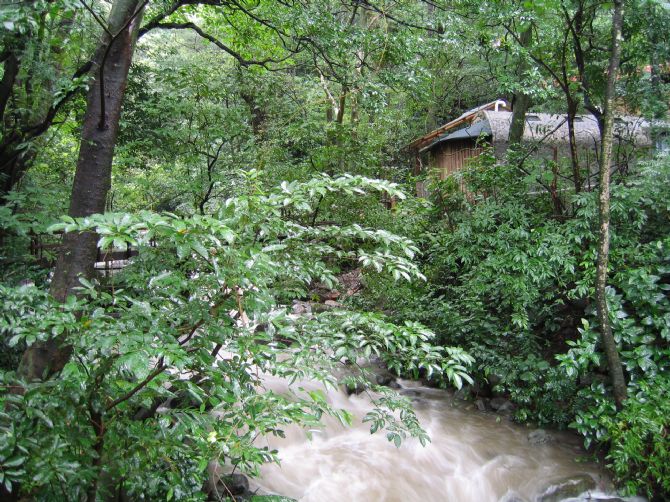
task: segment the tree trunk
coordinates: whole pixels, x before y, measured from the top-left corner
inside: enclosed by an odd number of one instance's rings
[[[531,100],[530,96],[522,91],[516,91],[514,99],[513,111],[508,140],[510,147],[517,145],[522,141],[525,125],[525,120],[526,114],[531,104]],[[519,39],[521,47],[525,49],[530,46],[532,34],[532,27],[528,26],[521,34]],[[521,82],[525,73],[528,69],[528,65],[524,57],[520,62],[517,74],[518,81]]]
[[[596,285],[596,300],[597,314],[600,325],[602,343],[607,357],[609,373],[611,378],[616,406],[620,409],[626,397],[626,385],[617,347],[612,332],[607,305],[606,292],[610,233],[609,229],[610,221],[610,173],[612,156],[615,89],[618,67],[620,62],[623,12],[623,0],[615,0],[612,21],[612,37],[610,58],[607,79],[603,120],[603,126],[601,132],[601,157],[599,197],[600,206],[599,211],[600,221],[599,244],[597,262]]]
[[[22,143],[20,135],[15,131],[11,130],[7,125],[10,121],[5,119],[5,113],[12,96],[12,92],[20,69],[20,61],[15,52],[11,51],[3,63],[3,76],[0,85],[0,129],[3,140],[0,144],[0,203],[5,203],[5,197],[18,181],[24,170],[20,167],[25,163],[21,162],[22,152],[18,148]],[[23,50],[22,46],[17,44],[16,51]]]
[[[141,19],[141,0],[116,0],[109,17],[108,28],[113,37],[107,35],[96,53],[94,61],[94,78],[91,83],[87,98],[87,108],[82,129],[80,149],[72,191],[69,213],[71,217],[82,217],[104,212],[107,194],[111,184],[111,168],[118,131],[120,114],[137,33]],[[93,274],[97,251],[97,237],[93,232],[65,234],[51,285],[51,293],[58,301],[64,301],[79,284],[79,276],[89,277]],[[54,339],[46,343],[33,345],[24,353],[19,370],[26,379],[34,379],[59,371],[68,360],[70,351]]]
[[[33,28],[12,39],[10,48],[3,63],[4,72],[0,88],[0,179],[0,203],[4,202],[8,193],[20,182],[36,155],[35,148],[31,147],[30,143],[49,129],[58,109],[78,92],[74,89],[60,97],[59,103],[54,103],[52,99],[57,89],[55,84],[62,75],[63,71],[59,56],[64,52],[63,47],[52,42],[56,39],[66,38],[74,23],[74,12],[65,10],[53,31],[44,27],[43,14],[41,27],[36,33]],[[51,78],[40,76],[36,78],[34,68],[42,67],[51,65],[54,72]],[[36,51],[26,53],[27,42],[40,48]],[[19,79],[20,70],[26,66],[31,69]],[[17,99],[17,95],[26,95],[25,100]],[[73,78],[84,74],[78,70]],[[39,92],[35,93],[31,92],[31,88],[38,88]],[[33,9],[35,1],[30,1]]]
[[[12,91],[20,66],[19,61],[14,52],[10,52],[5,60],[3,64],[3,76],[0,82],[0,128],[4,123],[4,117],[7,104],[11,96]]]
[[[570,96],[568,96],[567,116],[567,120],[569,141],[569,145],[574,187],[576,193],[580,193],[582,189],[582,180],[580,172],[579,159],[577,148],[575,130],[575,119],[577,112],[577,102]]]
[[[265,110],[258,103],[258,101],[252,93],[243,91],[239,95],[248,107],[251,117],[251,124],[253,135],[260,140],[267,117]]]

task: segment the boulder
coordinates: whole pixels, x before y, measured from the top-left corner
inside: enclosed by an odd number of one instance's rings
[[[310,302],[303,301],[297,300],[293,300],[292,313],[297,315],[312,314],[312,307]]]
[[[400,386],[397,382],[396,377],[385,365],[383,361],[376,357],[372,357],[369,361],[363,361],[359,364],[366,371],[370,373],[370,379],[374,384],[395,388],[400,388]]]
[[[360,268],[358,268],[351,271],[341,275],[338,279],[339,283],[343,286],[344,290],[343,296],[346,298],[352,296],[358,292],[362,289],[362,272]]]
[[[335,369],[334,374],[338,381],[347,383],[344,389],[348,395],[358,394],[371,385],[381,385],[396,389],[400,388],[395,375],[385,367],[384,362],[374,357],[369,360],[364,359],[360,359],[354,364],[343,365]],[[364,381],[355,383],[346,382],[346,379],[351,378],[361,379],[361,376]]]
[[[329,287],[322,283],[316,283],[311,287],[309,292],[311,298],[317,299],[321,302],[336,300],[340,296],[340,292],[334,289],[330,289]]]
[[[376,374],[375,376],[375,380],[378,385],[387,386],[388,386],[393,382],[395,382],[395,378],[392,374],[388,373],[384,373],[380,374]]]
[[[349,383],[344,386],[345,387],[345,391],[348,396],[355,395],[357,395],[361,393],[365,390],[366,390],[366,386],[361,382],[358,381],[354,383]]]
[[[470,398],[473,394],[473,390],[472,386],[468,385],[464,385],[454,393],[454,398],[460,400],[469,400]]]
[[[502,379],[499,375],[495,374],[489,374],[487,378],[488,381],[491,386],[495,386],[501,383]]]
[[[328,300],[324,302],[326,303],[310,302],[311,311],[315,313],[320,313],[329,311],[344,307],[343,305],[331,300]]]
[[[247,500],[254,494],[249,489],[249,482],[246,476],[238,473],[224,473],[226,467],[212,460],[208,467],[208,477],[204,489],[208,496],[207,500],[212,501],[226,500],[232,498],[235,500]]]
[[[512,492],[509,492],[503,496],[504,497],[500,499],[500,502],[526,502],[526,500],[516,493]]]
[[[250,502],[298,502],[294,499],[278,495],[255,495],[251,497]]]
[[[545,444],[553,441],[553,436],[546,431],[542,429],[538,429],[533,431],[528,434],[528,441],[532,444]]]
[[[537,502],[559,502],[565,499],[576,497],[583,493],[596,488],[596,481],[587,473],[557,480],[549,484],[538,498]]]
[[[514,405],[508,400],[504,398],[500,397],[495,397],[490,400],[490,406],[492,410],[502,413],[510,412],[514,410]]]
[[[487,410],[487,405],[485,400],[481,398],[480,398],[476,400],[475,400],[474,404],[479,411],[483,412]]]

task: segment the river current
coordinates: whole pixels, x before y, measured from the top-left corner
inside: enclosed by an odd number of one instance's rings
[[[263,438],[272,448],[279,448],[281,463],[263,465],[260,478],[253,481],[259,492],[280,494],[306,502],[445,502],[534,502],[538,500],[607,500],[606,493],[611,493],[611,484],[603,469],[596,463],[585,461],[586,455],[577,436],[566,432],[551,431],[544,442],[535,442],[528,439],[532,429],[513,423],[507,418],[474,410],[472,403],[455,399],[450,392],[422,386],[416,382],[399,381],[402,393],[412,399],[420,422],[430,435],[431,442],[423,448],[417,440],[407,439],[399,449],[388,441],[384,433],[370,434],[369,424],[362,424],[361,419],[370,408],[369,398],[365,394],[348,396],[345,392],[329,390],[328,398],[332,406],[349,410],[356,417],[352,427],[341,426],[335,419],[327,418],[323,428],[311,431],[311,441],[304,430],[295,427],[286,431],[286,438]],[[577,498],[552,497],[546,495],[551,486],[571,478],[580,479],[592,477],[594,486]],[[267,386],[281,392],[282,382],[270,382]]]

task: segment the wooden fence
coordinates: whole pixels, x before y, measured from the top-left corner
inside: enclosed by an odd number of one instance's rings
[[[30,238],[29,251],[39,265],[49,269],[54,265],[62,244],[62,235],[58,233],[54,234],[41,234],[31,233]],[[131,258],[138,255],[139,250],[127,243],[126,249],[111,248],[105,249],[98,247],[95,266],[95,269],[106,277],[126,266]],[[155,246],[155,242],[152,241],[150,245]]]

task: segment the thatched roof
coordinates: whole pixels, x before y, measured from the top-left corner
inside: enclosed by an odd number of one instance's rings
[[[539,141],[551,145],[561,145],[569,143],[567,116],[560,114],[534,113],[527,113],[524,131],[523,140],[528,142]],[[615,119],[614,134],[616,139],[641,147],[651,146],[651,124],[646,120],[640,117],[630,116],[620,116]],[[512,112],[498,111],[500,112],[484,111],[479,115],[478,119],[486,122],[491,131],[491,139],[493,143],[504,143],[508,141],[510,127],[512,119]],[[575,117],[575,137],[577,145],[593,147],[599,142],[600,133],[597,121],[594,116],[590,115],[579,115]]]
[[[512,112],[486,109],[478,109],[466,127],[457,127],[449,128],[441,134],[434,136],[432,141],[421,148],[420,152],[429,151],[439,144],[455,140],[484,137],[495,144],[507,144],[512,117]],[[567,119],[565,115],[559,114],[535,113],[527,113],[524,131],[523,140],[527,142],[541,141],[548,145],[563,146],[569,143]],[[646,147],[651,146],[651,124],[646,120],[640,117],[628,116],[620,116],[615,121],[614,133],[617,140],[640,147]],[[597,120],[591,115],[578,115],[575,119],[575,136],[577,145],[592,148],[598,144],[600,135]],[[446,129],[445,125],[437,131]]]

